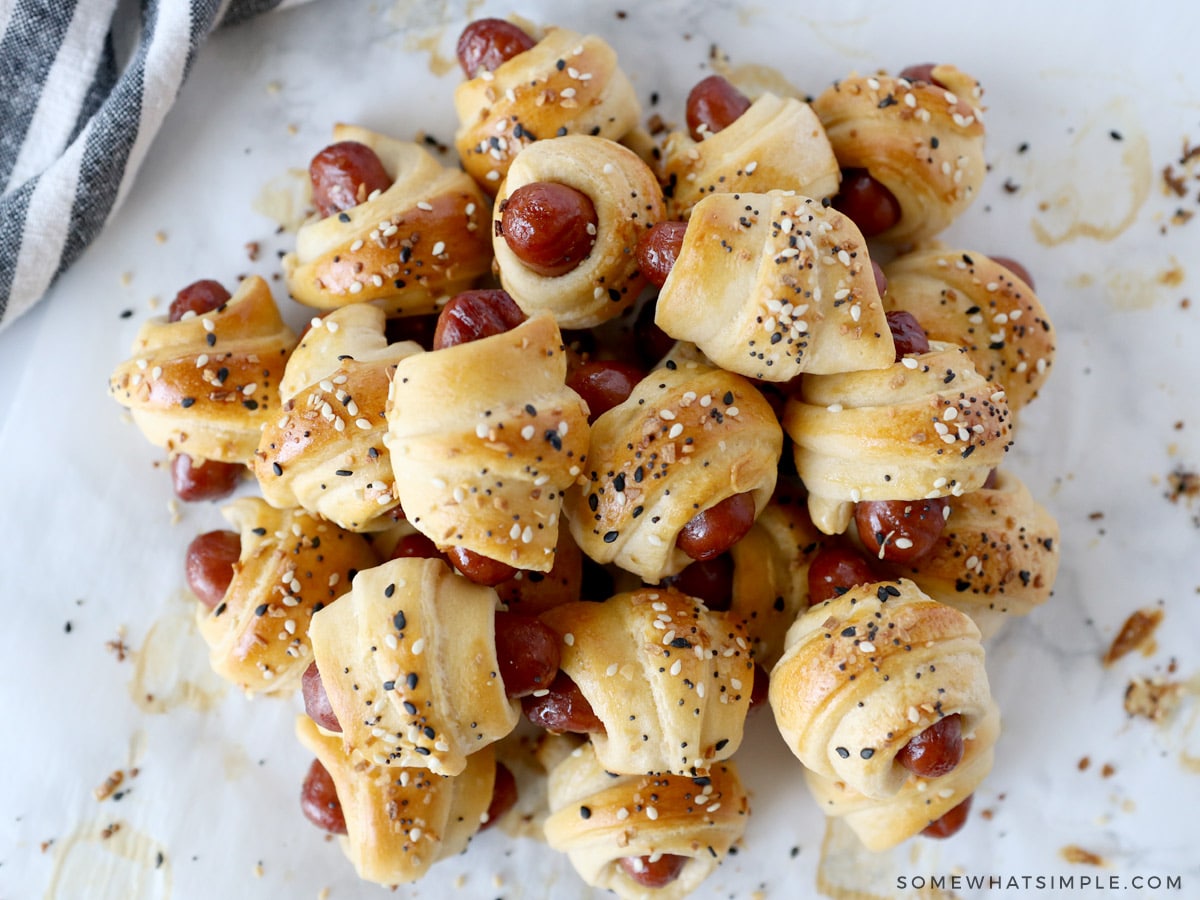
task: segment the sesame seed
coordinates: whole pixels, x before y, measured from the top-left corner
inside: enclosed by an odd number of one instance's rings
[[[425,211],[433,211],[433,206],[429,203],[425,201],[419,201],[416,205],[418,209]]]
[[[433,256],[440,256],[445,250],[445,244],[443,241],[439,241],[434,244],[432,251]]]
[[[681,435],[684,429],[683,424],[675,423],[670,429],[667,436],[671,439],[675,439]]]
[[[615,663],[611,663],[606,669],[606,675],[610,677],[615,676],[619,669],[618,665]]]
[[[425,638],[422,637],[417,639],[412,645],[411,651],[413,655],[421,655],[425,647]]]

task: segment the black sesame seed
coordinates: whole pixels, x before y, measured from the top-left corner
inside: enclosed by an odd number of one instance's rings
[[[605,533],[603,539],[605,543],[612,543],[617,540],[620,532],[613,530]]]
[[[405,613],[401,610],[396,613],[393,618],[393,623],[397,631],[404,631],[406,627],[406,618]],[[388,587],[395,587],[392,585]]]
[[[844,747],[837,747],[836,751],[839,756],[844,759],[848,758],[850,754],[848,749]]]

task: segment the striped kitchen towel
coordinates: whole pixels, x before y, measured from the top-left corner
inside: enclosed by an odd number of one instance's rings
[[[137,4],[126,2],[118,11],[118,0],[0,0],[0,330],[33,305],[95,237],[121,202],[207,34],[216,27],[239,22],[267,10],[294,5],[305,0],[140,0],[140,23],[119,20],[136,13]],[[137,35],[128,60],[118,60],[113,37],[126,27]]]

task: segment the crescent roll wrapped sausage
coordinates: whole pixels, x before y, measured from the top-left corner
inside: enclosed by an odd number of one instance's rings
[[[672,337],[693,342],[720,367],[761,380],[784,382],[804,372],[829,373],[887,368],[896,356],[864,238],[852,220],[808,197],[773,191],[767,194],[716,194],[703,198],[695,207],[680,252],[658,296],[655,323]]]
[[[214,608],[200,607],[197,611],[198,629],[209,646],[212,670],[250,694],[286,694],[296,689],[305,668],[312,662],[308,633],[311,617],[346,592],[355,573],[377,565],[376,553],[365,539],[297,509],[275,510],[259,498],[243,497],[227,505],[222,512],[240,534],[240,555],[233,567],[233,577],[221,601]]]
[[[993,714],[981,720],[964,745],[963,758],[953,771],[934,780],[910,777],[894,795],[881,799],[869,798],[857,792],[841,779],[824,777],[809,770],[805,770],[805,779],[811,793],[827,816],[843,818],[867,849],[877,852],[889,849],[930,828],[934,829],[959,815],[965,819],[973,793],[990,772],[994,761],[994,747],[1000,731],[999,714]],[[961,826],[961,819],[935,836],[947,836]]]
[[[1033,499],[1025,485],[1015,476],[1001,470],[993,487],[985,487],[948,500],[950,511],[941,535],[933,549],[908,565],[885,563],[882,568],[896,577],[909,577],[934,599],[967,613],[975,622],[985,639],[997,633],[1009,616],[1024,616],[1049,598],[1057,576],[1059,527],[1053,516]]]
[[[764,509],[747,535],[730,549],[733,566],[730,615],[743,623],[750,638],[755,661],[769,672],[783,652],[786,630],[801,612],[807,609],[809,598],[807,576],[809,565],[820,548],[822,536],[810,520],[802,497],[777,492]]]
[[[513,159],[494,208],[493,247],[502,285],[527,315],[550,312],[562,328],[590,328],[619,315],[631,307],[645,284],[635,251],[640,236],[664,217],[662,193],[652,170],[633,152],[612,141],[580,134],[532,144]],[[594,243],[586,256],[574,268],[562,275],[546,276],[527,266],[510,246],[502,226],[506,206],[517,190],[542,182],[574,189],[590,200],[596,215]]]
[[[586,404],[565,385],[566,357],[559,330],[550,316],[534,316],[508,332],[406,358],[397,368],[387,409],[389,429],[384,439],[390,453],[401,503],[411,524],[440,546],[455,545],[517,568],[546,572],[552,568],[563,492],[582,471],[589,443]]]
[[[898,220],[873,238],[895,245],[923,240],[941,232],[975,200],[985,176],[983,108],[980,102],[982,91],[976,80],[952,65],[934,65],[929,80],[879,75],[847,77],[834,83],[812,102],[842,170],[863,170],[891,194],[899,208]]]
[[[509,734],[518,722],[518,704],[507,699],[496,656],[494,614],[498,602],[495,591],[460,577],[440,559],[401,558],[357,574],[349,594],[314,617],[309,630],[315,661],[348,752],[356,751],[374,765],[428,768],[439,774],[457,775],[465,769],[468,756]]]
[[[375,306],[357,305],[336,310],[323,319],[315,319],[289,361],[282,387],[283,413],[265,424],[252,465],[265,499],[275,507],[300,506],[354,532],[385,528],[393,521],[390,512],[399,504],[389,455],[383,441],[387,428],[385,413],[392,375],[401,360],[422,350],[414,342],[387,343],[384,312]]]
[[[585,883],[612,891],[626,900],[678,900],[693,891],[716,869],[732,845],[743,836],[749,812],[749,801],[733,762],[716,763],[702,779],[675,775],[613,775],[604,769],[591,744],[582,745],[551,770],[549,781],[550,815],[543,828],[550,847],[565,853]],[[647,887],[637,874],[664,861],[678,873],[662,887]]]
[[[936,246],[907,253],[892,260],[884,269],[889,284],[884,300],[885,308],[907,310],[920,321],[930,339],[958,343],[966,348],[980,374],[1004,387],[1009,407],[1015,412],[1035,397],[1048,376],[1055,352],[1055,332],[1044,307],[1029,284],[1002,263],[974,251],[965,251]]]
[[[452,777],[435,774],[426,769],[373,765],[356,754],[347,753],[338,737],[321,731],[307,716],[297,716],[295,730],[300,743],[317,757],[332,779],[345,821],[346,833],[339,843],[361,878],[385,886],[419,880],[435,862],[463,853],[485,816],[493,790],[496,768],[491,747],[470,756],[462,773]]]
[[[654,773],[701,774],[716,762],[729,758],[740,745],[753,682],[753,662],[743,628],[727,614],[712,612],[699,601],[670,588],[647,588],[616,595],[602,603],[581,601],[561,605],[542,614],[541,621],[564,637],[559,668],[576,684],[605,730],[590,737],[600,761],[608,771],[631,774]]]
[[[281,319],[267,283],[255,275],[242,281],[234,295],[216,310],[170,322],[163,317],[148,320],[140,329],[132,349],[132,358],[118,365],[109,381],[109,395],[130,410],[134,421],[153,444],[204,459],[230,463],[250,463],[263,426],[277,415],[279,402],[278,388],[285,364],[297,338]]]
[[[931,599],[909,580],[860,585],[803,613],[788,631],[785,652],[771,674],[769,698],[781,736],[804,766],[823,778],[836,779],[858,793],[875,800],[895,796],[914,775],[898,758],[909,742],[947,717],[957,716],[964,746],[979,738],[978,727],[999,716],[989,688],[979,630],[966,614]],[[930,788],[937,790],[938,779],[930,778]]]
[[[799,396],[788,400],[782,424],[793,441],[797,471],[809,491],[809,510],[815,525],[826,534],[842,533],[848,524],[855,503],[861,500],[895,500],[958,496],[981,486],[992,468],[998,466],[1011,441],[1011,418],[1002,388],[980,376],[963,347],[931,340],[929,352],[907,356],[884,370],[804,377]]]
[[[712,193],[760,192],[776,189],[824,200],[837,193],[840,176],[838,161],[819,119],[810,106],[796,98],[763,93],[730,125],[698,142],[685,132],[669,134],[662,151],[669,219],[687,218],[700,200]]]
[[[392,182],[390,187],[339,213],[308,221],[297,233],[295,252],[285,255],[282,262],[288,291],[299,302],[324,310],[373,300],[393,314],[412,315],[436,311],[437,301],[470,286],[475,279],[489,271],[492,257],[488,228],[489,203],[477,186],[460,169],[443,166],[429,152],[415,143],[399,141],[359,127],[338,124],[334,130],[334,140],[359,142],[375,152]]]
[[[681,532],[697,517],[736,495],[747,495],[753,499],[753,515],[760,513],[774,491],[783,438],[777,419],[763,396],[743,377],[696,362],[672,360],[640,381],[626,401],[600,416],[592,425],[587,482],[568,491],[565,507],[572,533],[583,552],[599,563],[613,563],[651,583],[681,571],[692,559],[678,546]]]
[[[494,195],[515,156],[535,140],[575,134],[618,140],[637,126],[642,111],[632,84],[619,66],[616,52],[599,37],[582,35],[564,28],[548,28],[536,45],[499,65],[494,71],[485,71],[457,86],[454,102],[459,124],[454,141],[466,171],[489,193]]]

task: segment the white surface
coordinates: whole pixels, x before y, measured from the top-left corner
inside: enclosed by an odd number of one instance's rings
[[[1197,210],[1195,179],[1185,200],[1163,195],[1159,171],[1178,157],[1185,137],[1200,143],[1200,83],[1192,64],[1200,14],[1176,3],[1174,19],[1107,4],[1020,3],[915,8],[906,4],[804,4],[804,14],[787,14],[784,5],[633,4],[621,21],[611,5],[575,1],[514,4],[528,19],[599,32],[616,46],[644,101],[657,90],[663,117],[675,121],[715,42],[735,64],[768,63],[813,94],[844,73],[932,60],[952,61],[981,78],[988,103],[990,182],[951,236],[961,246],[1016,257],[1031,270],[1059,333],[1059,359],[1044,395],[1023,417],[1010,464],[1062,523],[1062,571],[1051,603],[1009,629],[989,649],[988,668],[1005,723],[994,771],[979,792],[969,827],[948,842],[914,841],[892,854],[854,860],[849,886],[898,897],[897,878],[951,873],[1117,877],[1181,875],[1184,889],[1162,896],[1200,897],[1194,810],[1200,803],[1199,755],[1195,635],[1200,627],[1200,508],[1164,500],[1169,471],[1200,466],[1198,370],[1200,287],[1192,262],[1200,245],[1200,222],[1169,224],[1176,207]],[[308,760],[291,735],[294,703],[246,700],[205,673],[205,647],[189,630],[180,559],[192,535],[222,525],[215,505],[189,508],[172,524],[169,481],[151,448],[103,393],[107,374],[125,355],[153,296],[166,300],[191,279],[271,273],[291,238],[251,207],[265,184],[308,161],[338,119],[409,137],[424,129],[448,142],[454,127],[450,98],[459,73],[432,76],[430,46],[445,59],[467,17],[508,12],[502,4],[319,2],[219,34],[206,46],[125,204],[107,231],[39,308],[0,337],[0,491],[5,527],[0,546],[0,707],[7,730],[0,756],[0,897],[196,898],[371,897],[381,891],[358,883],[340,851],[300,817],[296,797]],[[706,897],[794,897],[815,895],[825,825],[765,715],[752,725],[741,759],[755,810],[746,840],[701,892]],[[586,897],[570,868],[538,842],[493,832],[399,897]],[[1125,684],[1135,674],[1192,682],[1177,713],[1163,724],[1127,719],[1121,704]],[[1160,604],[1166,611],[1154,651],[1102,669],[1100,656],[1131,611]],[[120,802],[91,795],[110,771],[139,767]],[[1106,227],[1047,247],[1034,232],[1082,221]],[[1072,843],[1104,857],[1104,868],[1069,865],[1059,851]],[[104,645],[123,628],[134,653],[122,663]],[[166,657],[179,663],[157,676],[150,665]],[[247,241],[263,244],[258,262],[247,260]],[[106,842],[97,833],[114,821],[122,831]]]

